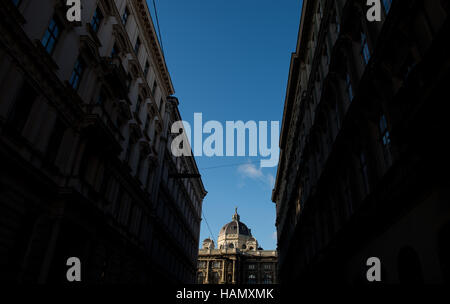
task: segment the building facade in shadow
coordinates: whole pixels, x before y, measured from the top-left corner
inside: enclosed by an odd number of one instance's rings
[[[280,143],[281,155],[272,200],[276,203],[279,262],[279,279],[281,283],[295,282],[360,284],[367,283],[368,259],[375,256],[381,263],[381,283],[441,283],[450,281],[449,238],[450,225],[449,182],[449,149],[445,142],[448,119],[444,109],[449,98],[450,71],[449,40],[450,34],[449,1],[439,0],[381,1],[381,22],[368,22],[366,1],[342,0],[304,0],[296,51],[292,55],[287,88]]]
[[[71,256],[81,260],[81,281],[89,283],[149,283],[154,282],[195,283],[202,201],[206,193],[200,178],[176,178],[177,173],[199,174],[193,157],[173,158],[170,149],[171,142],[170,127],[173,122],[181,119],[171,80],[146,2],[142,0],[118,0],[82,1],[81,22],[68,22],[66,1],[46,0],[8,0],[0,2],[0,281],[40,283],[66,282],[66,261]]]

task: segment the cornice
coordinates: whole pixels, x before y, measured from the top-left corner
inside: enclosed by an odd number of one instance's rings
[[[130,2],[134,5],[135,10],[138,12],[137,17],[138,15],[137,21],[140,25],[140,28],[144,30],[142,32],[146,37],[145,41],[149,43],[153,52],[151,52],[154,57],[154,61],[158,67],[158,71],[160,75],[164,82],[165,87],[168,95],[173,95],[175,92],[168,69],[166,64],[164,55],[155,30],[148,6],[146,1],[142,0],[135,0]]]

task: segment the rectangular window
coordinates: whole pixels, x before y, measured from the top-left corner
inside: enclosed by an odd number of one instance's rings
[[[390,10],[392,2],[392,0],[383,0],[383,4],[386,14],[388,14]]]
[[[53,131],[49,140],[47,148],[46,159],[48,162],[52,163],[55,161],[58,154],[61,143],[65,133],[66,127],[62,121],[60,120],[62,119],[57,118],[57,119],[54,126]]]
[[[157,87],[157,83],[156,80],[155,80],[152,87],[152,95],[155,96],[156,91]]]
[[[141,45],[141,41],[139,37],[138,37],[135,44],[134,50],[137,56],[139,54],[139,50]]]
[[[371,56],[370,51],[368,46],[367,37],[364,33],[362,33],[361,38],[361,54],[366,65],[368,64]]]
[[[132,82],[132,78],[128,72],[126,80],[126,84],[128,91],[131,89]]]
[[[142,98],[140,97],[138,97],[136,105],[135,112],[138,113],[140,112],[140,110],[142,103]]]
[[[147,134],[148,134],[150,123],[150,116],[148,115],[147,114],[146,121],[144,129],[146,133]]]
[[[256,267],[255,264],[249,264],[248,267],[249,270],[253,270],[257,268]]]
[[[353,95],[353,89],[351,83],[350,75],[347,72],[346,79],[346,88],[350,103],[351,102],[352,102],[354,96]]]
[[[85,66],[83,60],[80,58],[78,58],[75,64],[71,77],[69,81],[70,84],[74,90],[77,90],[79,87],[84,70]]]
[[[388,167],[391,163],[391,140],[390,133],[388,128],[387,119],[385,115],[382,115],[379,122],[379,129],[383,151],[385,161]]]
[[[14,104],[8,118],[8,123],[16,130],[20,133],[23,129],[27,121],[33,105],[34,101],[37,97],[37,94],[33,87],[26,81],[25,82],[18,91],[18,95],[15,99]]]
[[[127,163],[129,163],[130,158],[131,154],[131,144],[133,143],[129,142],[126,149],[124,161]]]
[[[149,70],[150,66],[147,60],[145,66],[144,70],[144,74],[146,78],[148,75]]]
[[[256,284],[256,275],[252,274],[251,273],[248,277],[248,279],[247,283],[250,284]]]
[[[125,25],[127,24],[128,19],[129,15],[129,11],[127,7],[125,7],[124,13],[122,15],[122,24]]]
[[[103,15],[99,8],[97,8],[94,13],[94,15],[91,21],[91,26],[94,32],[97,33],[99,30],[101,23],[103,19]]]
[[[55,18],[52,18],[48,27],[41,41],[42,45],[46,49],[47,53],[52,54],[54,50],[56,44],[60,36],[61,31],[61,27],[58,21],[55,20]]]
[[[368,193],[369,189],[368,172],[368,167],[367,163],[366,154],[363,152],[361,152],[360,155],[360,164],[361,172],[363,180],[365,193]]]
[[[96,105],[103,105],[105,103],[106,99],[106,94],[104,90],[105,89],[101,89],[96,101]]]
[[[391,142],[390,135],[387,124],[387,120],[385,115],[382,115],[380,119],[379,126],[382,142],[383,146],[387,147],[389,146]]]
[[[344,182],[344,187],[343,191],[344,199],[346,205],[347,217],[350,217],[353,213],[354,212],[353,203],[352,193],[350,181],[348,177],[347,178]]]
[[[110,57],[113,58],[118,57],[119,53],[119,50],[116,44],[114,44],[112,49],[111,52]]]

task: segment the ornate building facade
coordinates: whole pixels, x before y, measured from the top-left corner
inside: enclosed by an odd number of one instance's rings
[[[338,282],[352,284],[366,283],[367,261],[370,257],[380,258],[382,274],[380,281],[390,283],[435,283],[450,282],[450,240],[449,149],[444,140],[447,121],[444,100],[449,100],[450,66],[450,51],[448,41],[450,36],[449,1],[441,0],[381,1],[381,22],[369,22],[366,16],[368,8],[366,1],[342,0],[304,0],[296,50],[292,56],[286,95],[280,143],[280,160],[272,200],[276,203],[280,282]]]
[[[66,262],[69,257],[79,257],[82,267],[82,283],[150,283],[154,282],[195,283],[202,202],[206,192],[200,178],[191,179],[177,178],[177,173],[199,174],[194,157],[173,158],[170,149],[171,139],[170,124],[181,119],[171,80],[146,2],[142,0],[114,0],[82,1],[81,22],[68,22],[66,0],[7,0],[0,2],[0,281],[49,283],[66,281]]]
[[[240,221],[240,217],[236,210],[231,222],[223,226],[218,237],[218,247],[216,250],[214,241],[208,238],[203,241],[202,249],[199,250],[198,262],[197,283],[202,284],[273,284],[277,283],[277,252],[273,250],[264,250],[258,246],[257,240],[252,236],[251,231],[244,223]]]

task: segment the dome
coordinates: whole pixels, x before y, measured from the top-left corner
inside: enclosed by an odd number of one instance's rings
[[[221,230],[220,229],[219,237],[225,235],[242,235],[246,236],[251,237],[251,233],[250,230],[244,223],[240,222],[240,217],[238,213],[237,214],[237,209],[236,207],[235,212],[235,213],[232,218],[232,221],[223,226]]]
[[[242,250],[247,250],[249,246],[248,242],[257,244],[256,240],[252,237],[251,230],[245,224],[240,221],[240,217],[238,213],[236,207],[235,213],[232,217],[232,221],[228,223],[223,226],[219,233],[218,242],[218,248],[220,249],[229,248],[233,249],[234,248]]]
[[[221,230],[220,231],[220,235],[225,234],[238,234],[242,235],[251,236],[250,232],[248,228],[244,223],[237,221],[232,221],[223,226]]]

